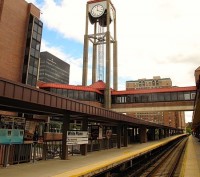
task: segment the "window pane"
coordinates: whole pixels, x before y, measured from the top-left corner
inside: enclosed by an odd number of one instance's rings
[[[184,100],[190,100],[190,92],[185,92],[184,95]]]
[[[184,96],[183,92],[179,92],[178,95],[178,100],[184,100]]]
[[[33,72],[33,66],[30,65],[29,67],[29,71],[28,71],[31,75]]]
[[[127,95],[126,99],[127,103],[130,103],[131,101],[131,95]]]
[[[31,48],[31,51],[30,53],[33,57],[35,54],[35,49]]]
[[[37,44],[36,40],[33,39],[31,45],[31,47],[35,49],[36,47],[36,42]]]
[[[34,30],[33,32],[33,38],[36,39],[37,39],[37,34]]]
[[[33,76],[32,81],[32,86],[36,86],[37,78],[38,77]]]
[[[164,94],[163,93],[159,93],[157,94],[158,98],[157,96],[158,100],[159,101],[164,101]]]
[[[120,97],[118,95],[116,98],[116,103],[120,103],[121,101]]]
[[[194,101],[196,93],[194,92],[192,92],[191,95],[191,99],[193,99]]]
[[[178,94],[175,92],[173,93],[171,93],[171,100],[174,100],[172,101],[178,100],[177,96],[178,98]]]
[[[79,99],[82,100],[84,99],[84,92],[83,91],[79,91]]]
[[[36,50],[40,50],[40,43],[37,42],[36,46]]]
[[[51,88],[50,90],[51,91],[49,92],[56,93],[56,89],[55,88]]]
[[[30,74],[28,74],[28,78],[27,83],[28,85],[32,85],[32,75]]]
[[[83,100],[90,100],[90,92],[85,92],[85,99]]]
[[[39,41],[40,43],[41,39],[41,35],[39,33],[37,36],[37,41]]]
[[[63,90],[63,96],[67,97],[67,90]]]
[[[33,75],[36,76],[37,76],[37,68],[34,67],[33,70]]]
[[[72,90],[68,90],[68,96],[69,98],[73,98],[73,91]]]
[[[146,95],[142,95],[141,100],[143,102],[148,102],[148,94],[144,94]]]
[[[74,93],[74,99],[78,99],[78,91],[75,90]]]
[[[38,33],[41,34],[42,34],[42,29],[39,25],[38,27]]]
[[[152,94],[152,100],[153,102],[156,101],[154,102],[158,101],[157,96],[157,94]]]
[[[63,95],[62,94],[62,89],[57,89],[57,94]]]
[[[165,101],[170,101],[170,93],[164,93]]]
[[[90,92],[90,99],[91,101],[95,101],[95,93],[94,92]]]
[[[29,62],[31,66],[34,66],[34,58],[32,57],[30,57],[30,62]]]
[[[35,50],[35,57],[38,58],[39,58],[39,51]]]
[[[39,61],[40,60],[36,59],[34,61],[34,67],[36,67],[37,69],[38,65]]]

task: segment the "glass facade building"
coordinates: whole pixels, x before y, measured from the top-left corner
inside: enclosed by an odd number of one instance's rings
[[[41,42],[43,23],[36,17],[34,17],[31,13],[30,15],[28,29],[26,44],[25,54],[24,58],[24,62],[22,78],[22,83],[24,83],[32,86],[36,86],[38,78],[39,68],[40,50]]]
[[[40,67],[39,76],[39,80],[48,83],[56,83],[65,84],[69,84],[70,69],[70,65],[67,63],[63,61],[57,57],[53,55],[48,52],[45,51],[40,53]]]

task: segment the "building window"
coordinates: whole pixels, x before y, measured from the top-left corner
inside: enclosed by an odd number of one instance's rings
[[[32,86],[36,86],[38,74],[40,53],[40,47],[42,28],[43,24],[37,18],[32,15],[31,14],[29,20],[28,33],[27,31],[28,35],[26,41],[26,50],[25,52],[26,54],[24,58],[23,75],[22,82]],[[43,75],[45,75],[44,73]],[[26,74],[27,73],[29,74]]]
[[[4,0],[0,0],[0,19],[1,21],[2,12],[3,8]]]
[[[73,90],[68,90],[68,96],[69,98],[73,98]]]
[[[84,92],[83,91],[79,91],[79,100],[84,100]]]
[[[78,97],[79,91],[75,90],[74,91],[74,97],[72,98],[77,99],[78,99]]]
[[[184,96],[183,92],[179,92],[178,95],[178,100],[184,100]]]
[[[179,99],[177,98],[178,96],[176,92],[172,92],[174,93],[171,93],[171,100],[175,101]]]

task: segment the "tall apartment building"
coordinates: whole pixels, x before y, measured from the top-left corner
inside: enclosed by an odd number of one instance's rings
[[[37,7],[30,3],[28,3],[24,0],[19,0],[15,1],[11,0],[0,0],[0,64],[0,76],[7,79],[19,82],[33,86],[35,86],[38,78],[38,73],[40,53],[40,48],[42,33],[43,23],[39,20],[40,16],[40,11]]]
[[[185,117],[184,112],[179,112],[175,111],[177,112],[149,112],[133,113],[129,113],[129,115],[145,120],[168,126],[179,128],[184,128],[185,126]],[[172,87],[172,82],[170,78],[162,78],[159,76],[154,76],[153,79],[146,79],[146,78],[135,80],[130,81],[126,81],[126,90],[141,89],[148,89],[161,88],[165,88]]]
[[[39,80],[44,82],[51,83],[69,84],[70,66],[69,64],[65,62],[53,55],[48,52],[45,51],[40,53],[40,65],[39,76]]]
[[[146,89],[159,88],[163,88],[163,87],[167,88],[168,87],[172,87],[172,82],[170,78],[162,78],[159,76],[154,76],[153,79],[146,79],[146,78],[135,80],[130,81],[126,81],[126,90],[139,89]]]

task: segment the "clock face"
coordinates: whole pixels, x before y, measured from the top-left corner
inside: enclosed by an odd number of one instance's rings
[[[95,5],[91,10],[91,13],[92,17],[96,17],[95,18],[99,17],[103,15],[105,10],[103,6],[99,4]]]

